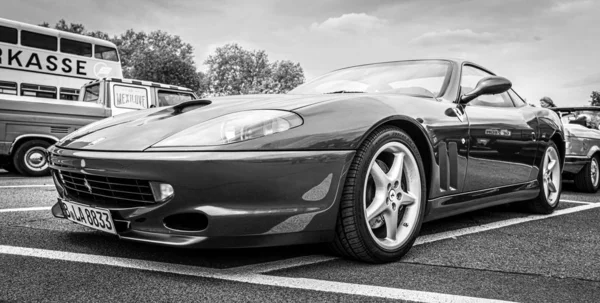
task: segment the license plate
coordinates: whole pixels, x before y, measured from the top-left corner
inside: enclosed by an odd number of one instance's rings
[[[61,201],[63,207],[64,213],[70,221],[89,227],[106,232],[114,234],[117,234],[110,212],[106,209],[94,208],[79,204],[66,201]]]

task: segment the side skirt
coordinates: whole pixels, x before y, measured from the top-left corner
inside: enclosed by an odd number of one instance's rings
[[[428,201],[429,207],[429,211],[424,220],[426,222],[463,213],[472,211],[497,205],[533,199],[538,196],[540,188],[539,184],[537,180],[533,180],[525,183],[483,190],[441,197],[434,199]]]

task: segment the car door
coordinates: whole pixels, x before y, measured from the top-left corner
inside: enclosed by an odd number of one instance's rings
[[[495,95],[483,95],[465,105],[464,109],[469,122],[469,141],[468,162],[464,192],[474,191],[524,183],[531,180],[532,170],[535,161],[537,144],[536,139],[537,119],[534,111],[522,106],[516,108],[508,92]],[[461,94],[467,93],[474,88],[479,80],[492,74],[475,66],[465,65],[462,70],[461,85]]]

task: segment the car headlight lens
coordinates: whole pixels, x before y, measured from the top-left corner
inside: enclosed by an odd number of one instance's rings
[[[240,142],[254,139],[286,131],[302,125],[303,121],[300,116],[292,112],[277,110],[255,110],[249,111],[239,112],[223,116],[198,124],[173,135],[155,144],[154,147],[163,147],[208,146],[221,145]]]

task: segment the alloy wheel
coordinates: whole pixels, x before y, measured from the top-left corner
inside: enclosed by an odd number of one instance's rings
[[[369,165],[369,175],[365,181],[363,195],[365,217],[369,231],[373,239],[383,249],[392,250],[399,247],[409,240],[412,232],[416,227],[421,203],[421,181],[417,161],[408,147],[399,142],[389,142],[383,146],[376,152]]]
[[[548,147],[543,160],[543,190],[549,204],[553,207],[558,201],[559,191],[561,179],[560,165],[559,161],[560,161],[558,154],[555,148],[551,147]]]

